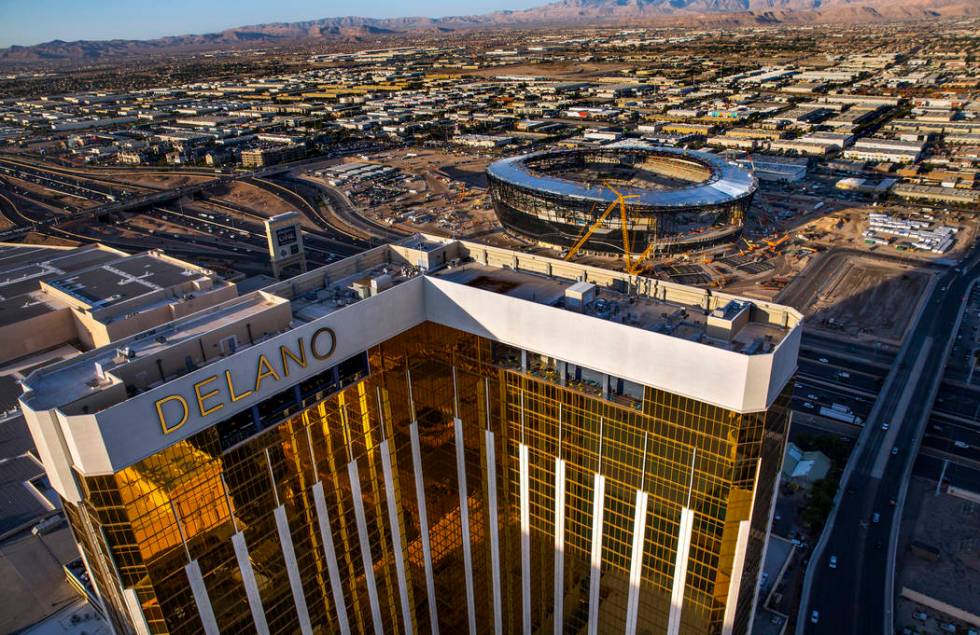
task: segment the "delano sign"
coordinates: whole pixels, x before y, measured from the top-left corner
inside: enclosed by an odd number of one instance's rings
[[[284,344],[279,346],[277,355],[270,359],[264,352],[245,368],[254,368],[254,373],[249,373],[247,379],[241,377],[235,378],[230,370],[224,370],[223,377],[212,375],[193,384],[193,394],[188,396],[180,394],[170,394],[155,401],[155,409],[163,434],[167,435],[181,428],[188,420],[192,407],[203,419],[223,409],[228,402],[233,403],[267,390],[283,379],[289,377],[291,368],[305,369],[313,362],[321,362],[331,358],[336,348],[336,335],[331,328],[323,327],[313,332],[308,343],[304,337],[298,338],[294,348]]]

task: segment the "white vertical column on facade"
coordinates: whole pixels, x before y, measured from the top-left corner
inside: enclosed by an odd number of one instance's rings
[[[642,577],[643,556],[649,495],[645,490],[646,465],[649,434],[645,432],[640,474],[640,483],[636,493],[632,546],[630,564],[626,627],[625,631],[626,635],[634,635],[637,629],[639,594]]]
[[[605,477],[599,473],[595,473],[593,487],[593,500],[591,546],[589,598],[589,607],[588,630],[589,635],[595,635],[598,631],[598,617],[602,554],[602,531],[604,508]]]
[[[460,514],[465,580],[465,589],[467,606],[468,628],[471,635],[476,635],[475,597],[474,593],[471,542],[469,521],[468,498],[465,467],[465,448],[462,422],[459,416],[459,400],[457,382],[457,372],[454,366],[452,370],[453,390],[455,451],[458,489],[460,505]]]
[[[555,461],[554,532],[554,565],[553,596],[553,622],[555,635],[562,635],[564,622],[563,616],[564,600],[564,559],[565,525],[566,469],[566,463],[562,456],[562,441],[563,413],[562,404],[558,403],[558,423],[557,446]],[[565,362],[559,362],[563,378]]]
[[[260,635],[269,635],[269,630],[260,596],[244,534],[239,527],[233,509],[228,487],[223,474],[219,474],[229,514],[235,531],[232,537],[233,547],[245,590],[248,603],[256,631]]]
[[[379,452],[381,453],[387,504],[387,510],[398,584],[404,632],[408,633],[414,631],[411,608],[409,602],[408,587],[402,542],[401,525],[395,493],[389,444],[387,438],[379,444]]]
[[[198,562],[192,558],[187,544],[185,531],[175,503],[171,501],[170,506],[188,562],[185,566],[185,573],[188,579],[202,625],[206,635],[219,635],[219,629]],[[102,537],[105,541],[104,532]]]
[[[244,534],[238,530],[232,537],[232,543],[244,585],[249,606],[257,633],[261,635],[269,635],[269,630],[249,554]]]
[[[318,465],[311,433],[308,426],[306,431],[314,480],[313,493],[319,531],[324,551],[331,589],[331,596],[334,604],[339,631],[344,635],[349,635],[350,629],[338,563],[328,511],[322,482],[319,475]]]
[[[735,617],[743,572],[744,572],[745,554],[750,534],[750,520],[743,520],[739,524],[735,553],[723,621],[722,635],[732,635]]]
[[[326,503],[322,481],[318,481],[314,484],[313,491],[319,528],[327,565],[332,597],[334,604],[340,632],[346,635],[350,633],[349,623],[343,591],[336,551]]]
[[[681,616],[683,605],[690,548],[694,514],[693,510],[685,506],[681,512],[672,588],[670,609],[668,619],[667,635],[676,635],[680,632]]]
[[[428,606],[432,633],[438,635],[439,630],[434,581],[434,577],[427,514],[425,500],[420,444],[417,421],[413,421],[410,425],[410,442],[413,461],[416,494],[419,513],[420,537],[422,548],[426,582]]]
[[[195,602],[198,608],[199,615],[206,635],[220,635],[220,633],[199,565],[196,559],[190,561],[185,567],[185,572],[189,582]]]
[[[122,589],[122,597],[134,628],[137,635],[151,635],[151,631],[143,613],[141,604],[133,587]],[[111,632],[115,635],[115,630],[109,622]]]
[[[461,531],[463,552],[468,623],[469,632],[473,635],[476,633],[475,604],[472,563],[471,543],[468,508],[468,498],[465,468],[465,451],[463,437],[462,422],[457,416],[454,420],[456,455],[456,462],[460,508]]]
[[[553,611],[554,631],[555,635],[560,635],[563,631],[564,583],[564,558],[565,524],[566,472],[566,463],[564,459],[556,456],[555,463],[555,493],[554,560],[554,604]]]
[[[632,547],[630,565],[626,628],[625,631],[626,635],[633,635],[637,628],[639,594],[642,575],[642,565],[649,494],[641,490],[637,490],[636,495]]]
[[[525,442],[525,396],[522,388],[520,395],[520,424],[519,461],[519,502],[521,535],[522,609],[522,630],[525,635],[531,635],[531,620],[530,521],[529,468],[529,449]]]
[[[734,629],[734,623],[744,570],[745,560],[756,499],[755,494],[750,505],[747,518],[739,523],[735,552],[733,560],[729,586],[722,626],[722,635],[731,635]],[[755,485],[758,485],[762,461],[760,457],[757,462],[754,481]],[[774,493],[769,521],[766,526],[771,527],[771,513],[774,508],[776,497]],[[757,599],[754,595],[751,602],[754,607]],[[751,633],[751,620],[747,630]],[[764,552],[760,561],[765,562]],[[764,544],[768,545],[768,534]]]
[[[300,629],[303,635],[312,635],[313,631],[297,562],[289,528],[286,509],[284,505],[279,505],[274,512],[278,535],[285,562],[289,582],[299,620]]]
[[[762,544],[762,549],[758,561],[765,563],[767,555],[772,526],[772,522],[779,489],[781,481],[781,470],[776,472],[776,477],[772,487],[772,492],[770,496],[769,507],[766,517],[765,524],[766,529]],[[760,583],[761,567],[757,572],[751,590],[752,595],[749,606],[754,607],[758,605],[758,598],[760,591]],[[761,474],[762,460],[760,456],[757,463],[755,479],[755,494],[749,516],[750,523],[754,512],[754,506],[759,494],[758,489]],[[749,614],[748,623],[746,627],[746,632],[752,632],[756,613],[753,609]],[[789,437],[784,436],[780,456],[784,456]],[[744,559],[745,554],[740,555],[736,552],[736,556]]]
[[[520,509],[522,590],[522,623],[523,633],[527,635],[531,634],[531,583],[530,560],[530,522],[529,505],[530,501],[529,488],[529,447],[523,443],[519,443],[519,487]]]
[[[601,474],[603,421],[600,417],[599,428],[597,470],[594,475],[592,524],[590,566],[589,605],[588,630],[589,635],[596,635],[598,631],[599,594],[600,588],[602,553],[602,531],[604,508],[605,477]]]
[[[494,433],[488,429],[484,431],[488,500],[491,561],[492,589],[492,597],[494,617],[494,634],[502,635],[502,604],[498,517]]]
[[[303,635],[312,635],[312,626],[303,589],[289,527],[286,509],[280,502],[269,450],[267,447],[265,452],[270,479],[276,505],[274,516],[281,549],[284,557],[289,583],[298,617],[300,629]]]
[[[679,525],[677,546],[667,630],[668,635],[677,635],[680,630],[686,580],[694,517],[694,513],[691,507],[691,501],[693,494],[694,474],[697,451],[695,447],[692,451],[687,498],[687,504],[682,507]]]
[[[367,589],[372,616],[373,628],[376,635],[383,635],[383,627],[374,571],[373,557],[371,553],[363,501],[359,478],[359,472],[356,460],[351,460],[348,464],[348,472],[360,548],[365,574],[365,582]]]

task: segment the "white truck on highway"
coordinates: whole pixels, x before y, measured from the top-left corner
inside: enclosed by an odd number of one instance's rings
[[[843,410],[836,408],[841,404],[835,404],[831,407],[821,406],[819,413],[822,416],[840,421],[854,425],[863,425],[863,420],[852,412],[847,407]]]

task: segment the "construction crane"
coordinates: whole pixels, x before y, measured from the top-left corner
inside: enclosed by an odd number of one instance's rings
[[[779,238],[775,240],[766,240],[767,249],[774,252],[776,247],[787,241],[789,238],[789,234],[785,234]]]
[[[569,250],[564,259],[571,260],[591,237],[595,231],[599,229],[613,210],[618,206],[620,208],[627,267],[630,268],[632,264],[629,253],[629,248],[627,218],[626,199],[639,197],[636,195],[627,195],[625,196],[607,184],[606,187],[616,195],[616,199],[613,200],[596,220],[589,226],[583,234]]]
[[[643,268],[643,264],[654,250],[656,247],[656,240],[650,240],[646,248],[638,256],[633,262],[631,267],[627,268],[627,274],[635,275],[641,272]]]

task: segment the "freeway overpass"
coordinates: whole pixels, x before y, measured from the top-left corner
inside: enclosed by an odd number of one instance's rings
[[[895,530],[900,520],[898,512],[907,481],[944,368],[947,356],[971,281],[980,275],[980,255],[972,252],[962,266],[963,274],[952,269],[941,275],[897,357],[892,371],[863,431],[842,479],[836,507],[812,556],[806,577],[796,629],[797,634],[862,635],[887,632],[894,600],[889,575],[893,573]],[[830,556],[837,556],[837,568],[829,568]],[[811,622],[812,610],[820,612],[818,622]],[[879,522],[871,521],[874,513],[881,515]]]

